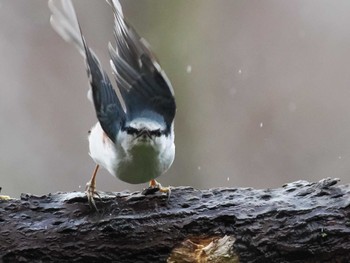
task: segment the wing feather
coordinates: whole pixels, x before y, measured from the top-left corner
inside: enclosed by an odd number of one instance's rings
[[[52,13],[50,20],[53,27],[62,38],[68,42],[73,43],[80,53],[85,59],[88,75],[92,92],[92,97],[97,117],[103,130],[112,141],[115,142],[118,132],[125,122],[125,114],[117,95],[106,73],[103,69],[97,57],[94,53],[88,46],[81,32],[78,20],[72,2],[69,0],[49,0],[49,7]]]
[[[123,15],[120,4],[117,0],[107,0],[114,12],[115,28],[114,33],[116,41],[116,50],[109,44],[109,50],[111,58],[112,69],[119,89],[124,101],[126,108],[127,119],[130,120],[143,116],[146,111],[149,117],[149,112],[153,112],[155,116],[162,116],[163,120],[168,131],[169,131],[175,116],[176,107],[173,90],[169,80],[160,66],[155,56],[150,49],[148,43],[138,35],[131,25],[128,24]]]

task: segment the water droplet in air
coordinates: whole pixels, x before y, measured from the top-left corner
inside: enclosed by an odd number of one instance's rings
[[[186,69],[187,74],[188,73],[191,73],[192,71],[192,66],[190,65],[188,65]]]

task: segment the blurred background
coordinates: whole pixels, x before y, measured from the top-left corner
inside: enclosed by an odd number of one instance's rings
[[[345,185],[350,182],[350,1],[344,0],[292,1],[198,0],[121,0],[125,15],[141,36],[147,39],[172,83],[175,90],[178,109],[176,119],[176,159],[171,169],[158,180],[164,185],[190,185],[197,188],[224,187],[242,187],[271,188],[300,179],[314,181],[327,177],[339,177]],[[46,0],[0,0],[0,92],[0,184],[3,193],[17,198],[21,192],[39,194],[61,191],[83,191],[95,165],[88,155],[87,132],[96,121],[94,110],[86,97],[88,81],[83,60],[75,49],[60,38],[51,28],[49,22],[50,15]],[[74,4],[84,33],[89,44],[99,57],[109,73],[107,42],[113,40],[113,16],[109,7],[104,0],[74,0]],[[146,186],[126,184],[101,170],[97,178],[97,189],[105,191],[140,190]]]

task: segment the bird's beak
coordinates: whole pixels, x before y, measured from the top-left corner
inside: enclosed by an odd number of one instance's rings
[[[151,135],[148,130],[141,130],[137,136],[136,138],[138,138],[142,137],[144,139],[148,138],[147,137],[151,139]]]

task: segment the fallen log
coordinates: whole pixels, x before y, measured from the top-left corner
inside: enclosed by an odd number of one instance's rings
[[[79,192],[49,194],[41,196],[22,194],[20,199],[0,200],[0,262],[187,262],[350,262],[350,185],[336,185],[339,180],[327,178],[316,183],[299,181],[287,184],[280,188],[258,190],[250,188],[218,188],[206,190],[200,190],[189,187],[173,187],[170,198],[161,194],[149,195],[145,196],[138,192],[101,193],[100,199],[95,199],[99,212],[91,209],[84,194]]]

